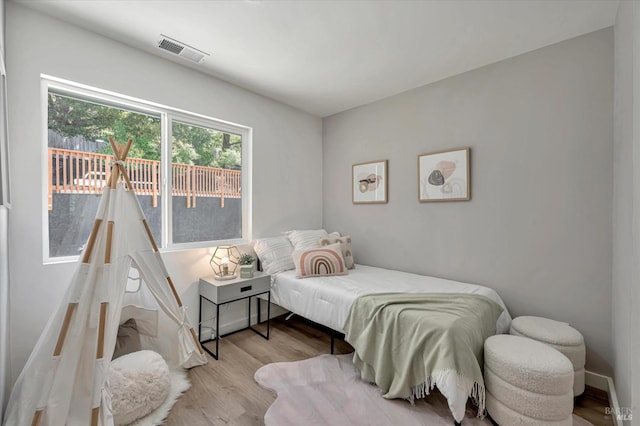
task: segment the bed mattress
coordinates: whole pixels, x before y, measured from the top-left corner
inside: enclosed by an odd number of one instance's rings
[[[343,326],[352,303],[358,297],[365,294],[393,292],[422,293],[466,293],[482,295],[493,300],[502,306],[504,310],[496,324],[496,334],[508,333],[511,320],[510,315],[500,296],[493,290],[483,286],[427,276],[356,264],[356,269],[349,270],[349,274],[344,276],[314,277],[297,279],[295,270],[286,271],[275,275],[272,287],[272,302],[288,310],[322,325],[343,333]]]
[[[512,319],[502,300],[496,292],[488,287],[421,275],[356,264],[355,270],[349,270],[349,275],[325,277],[296,278],[295,270],[286,271],[276,275],[273,280],[271,293],[273,302],[292,312],[337,331],[344,333],[343,326],[351,305],[356,298],[366,294],[391,292],[424,293],[466,293],[482,295],[493,300],[502,306],[504,310],[496,323],[496,334],[507,333]],[[461,422],[464,416],[468,396],[464,390],[464,386],[460,385],[456,374],[449,374],[438,386],[441,393],[446,398],[453,417],[457,422]]]

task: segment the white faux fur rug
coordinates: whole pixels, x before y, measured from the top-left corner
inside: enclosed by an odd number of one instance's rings
[[[321,355],[304,361],[275,363],[264,366],[255,373],[255,379],[258,384],[277,393],[277,399],[269,408],[264,419],[266,426],[331,425],[379,425],[452,426],[453,420],[445,398],[436,392],[424,399],[417,401],[414,406],[404,400],[389,400],[382,397],[377,387],[361,380],[359,373],[352,363],[352,355]],[[462,425],[492,425],[488,418],[482,419],[475,417],[476,410],[468,409]],[[586,426],[592,424],[574,415],[574,426]]]
[[[164,403],[159,407],[148,415],[130,424],[129,426],[154,426],[163,424],[170,411],[181,395],[183,393],[190,388],[191,385],[187,377],[187,371],[181,368],[170,371],[171,383],[171,389]]]

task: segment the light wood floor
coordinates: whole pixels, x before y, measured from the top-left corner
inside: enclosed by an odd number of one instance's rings
[[[220,360],[217,361],[210,357],[207,365],[191,369],[189,373],[192,386],[177,402],[167,420],[166,424],[174,426],[227,425],[262,425],[265,412],[275,399],[275,394],[257,385],[253,378],[255,371],[262,366],[274,362],[302,360],[329,352],[329,336],[308,326],[295,318],[287,321],[280,317],[271,321],[271,334],[269,342],[248,329],[222,338],[220,344]],[[596,426],[613,424],[611,420],[605,418],[604,409],[608,403],[588,396],[577,401],[578,406],[574,412],[590,421]],[[352,348],[346,343],[336,339],[336,354],[352,352]],[[208,343],[214,351],[215,343]]]

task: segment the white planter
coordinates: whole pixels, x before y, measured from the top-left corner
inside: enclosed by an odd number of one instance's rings
[[[250,265],[240,265],[240,277],[243,278],[252,278],[254,274],[254,265],[252,264]]]

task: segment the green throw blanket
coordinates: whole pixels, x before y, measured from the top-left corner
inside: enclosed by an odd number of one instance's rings
[[[376,384],[384,393],[385,398],[405,398],[411,401],[424,397],[450,373],[455,372],[458,376],[458,382],[478,406],[478,416],[483,415],[485,394],[482,372],[484,340],[496,332],[496,322],[503,310],[500,305],[487,297],[471,294],[417,293],[385,293],[365,295],[358,298],[352,304],[344,326],[345,338],[355,349],[354,364],[360,370],[362,379]]]

